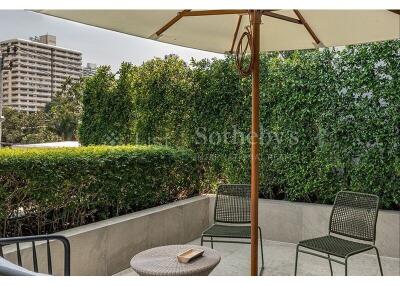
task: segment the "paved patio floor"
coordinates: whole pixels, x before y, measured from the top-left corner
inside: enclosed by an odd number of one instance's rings
[[[220,263],[210,275],[221,276],[249,275],[250,271],[249,263],[250,259],[250,245],[240,244],[214,243],[214,249],[218,251],[222,258]],[[294,271],[295,250],[296,246],[295,244],[266,240],[263,240],[264,244],[265,269],[262,275],[267,276],[279,275],[284,276],[293,275]],[[379,269],[376,256],[367,254],[360,254],[349,258],[349,265],[348,267],[349,275],[379,275]],[[300,253],[299,258],[298,275],[330,275],[328,260],[305,254]],[[381,257],[382,264],[384,275],[400,276],[400,259],[385,257]],[[334,275],[344,275],[344,266],[333,262],[333,267]],[[137,275],[132,269],[127,269],[115,275]],[[188,244],[200,245],[200,239],[196,239]]]

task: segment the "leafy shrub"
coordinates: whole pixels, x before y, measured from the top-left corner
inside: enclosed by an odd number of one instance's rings
[[[153,146],[135,146],[113,147],[98,146],[92,147],[49,149],[4,149],[0,151],[0,236],[28,234],[35,234],[58,231],[96,221],[163,204],[198,194],[201,176],[193,153],[187,150]]]

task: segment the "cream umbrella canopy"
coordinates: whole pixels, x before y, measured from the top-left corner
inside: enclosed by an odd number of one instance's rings
[[[251,153],[251,275],[257,275],[258,235],[257,231],[258,221],[259,163],[259,56],[260,52],[294,50],[347,45],[394,39],[400,39],[400,10],[41,10],[37,12],[114,31],[176,45],[219,53],[236,53],[236,59],[239,70],[243,75],[252,75],[252,112]],[[249,63],[242,61],[243,57],[247,53],[251,54]]]
[[[246,25],[249,25],[248,10],[210,10],[206,11],[150,10],[41,10],[42,13],[118,32],[158,41],[212,52],[223,53],[231,51],[234,36],[240,17],[239,36]],[[400,28],[400,12],[385,10],[289,10],[269,11],[265,10],[261,19],[262,23],[260,27],[260,51],[278,51],[316,48],[316,43],[320,46],[338,46],[399,38]]]

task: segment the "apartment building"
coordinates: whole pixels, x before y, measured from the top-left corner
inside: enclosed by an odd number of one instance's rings
[[[83,77],[89,77],[95,75],[95,74],[97,70],[97,64],[93,63],[87,63],[86,67],[83,67],[82,69],[82,73]]]
[[[3,56],[4,61],[3,65],[4,69],[0,72],[2,79],[0,86],[2,89],[2,100],[3,106],[8,106],[19,111],[34,112],[43,109],[61,87],[64,81],[68,78],[78,80],[82,75],[82,56],[81,52],[68,49],[56,46],[56,37],[51,35],[43,35],[29,40],[17,39],[11,39],[6,41],[0,42],[0,50]]]

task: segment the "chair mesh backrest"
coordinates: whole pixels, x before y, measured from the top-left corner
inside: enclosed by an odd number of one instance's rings
[[[250,185],[220,185],[218,188],[216,197],[214,218],[215,222],[230,223],[250,223]]]
[[[368,241],[375,241],[376,226],[376,222],[378,214],[379,197],[374,195],[362,193],[348,192],[342,191],[337,194],[331,215],[329,228],[329,232],[357,239]]]

